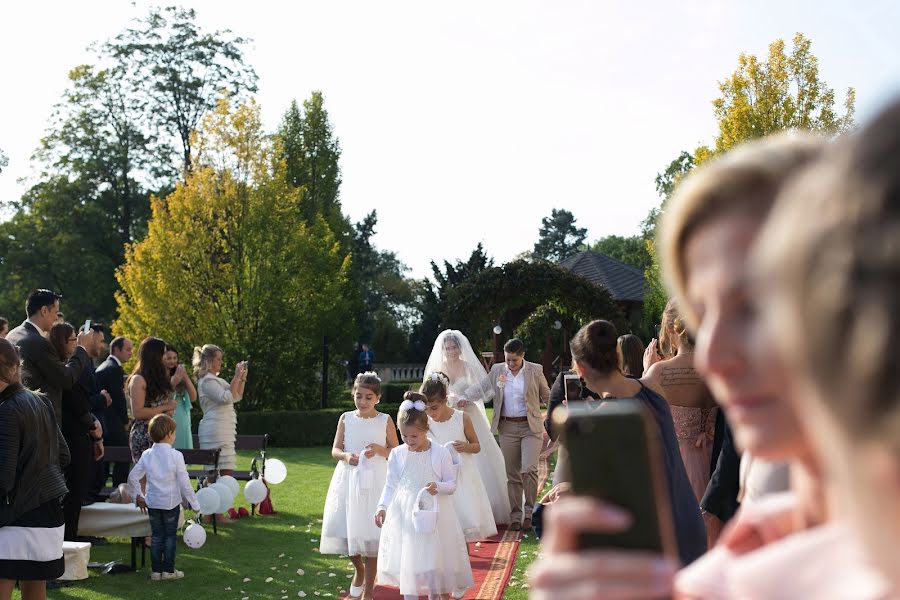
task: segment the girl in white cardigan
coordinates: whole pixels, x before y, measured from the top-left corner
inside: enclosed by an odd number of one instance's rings
[[[404,443],[391,451],[388,461],[387,477],[375,517],[376,525],[383,528],[379,547],[377,580],[382,584],[397,586],[405,600],[413,599],[424,593],[430,598],[448,599],[450,594],[459,595],[474,584],[465,539],[453,505],[447,495],[453,494],[456,488],[455,472],[451,455],[448,450],[427,440],[428,420],[423,394],[406,392],[398,416],[399,427]],[[417,532],[413,519],[413,511],[423,488],[437,503],[436,525],[430,533]],[[430,506],[429,499],[422,499],[422,503]]]

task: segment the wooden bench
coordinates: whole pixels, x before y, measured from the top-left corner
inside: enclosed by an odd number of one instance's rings
[[[268,440],[268,434],[261,435],[237,435],[235,442],[235,450],[257,450],[264,461],[266,455]],[[257,478],[265,465],[258,465],[255,457],[251,462],[249,470],[235,470],[231,475],[236,479],[240,481],[247,481]],[[195,448],[200,446],[198,436],[194,433],[193,440]]]
[[[198,469],[188,469],[188,473],[191,478],[204,479],[214,479],[218,473],[219,450],[181,449],[186,465],[203,465]],[[103,461],[131,463],[131,452],[129,447],[115,446],[106,446]],[[102,498],[108,498],[115,488],[105,486],[98,495]]]

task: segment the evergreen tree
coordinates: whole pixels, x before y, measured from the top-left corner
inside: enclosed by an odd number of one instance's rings
[[[550,216],[542,219],[538,242],[534,245],[533,258],[558,262],[573,254],[577,253],[582,246],[587,234],[587,229],[575,227],[576,218],[570,211],[563,209],[552,209]]]

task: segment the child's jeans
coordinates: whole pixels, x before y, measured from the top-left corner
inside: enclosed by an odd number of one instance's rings
[[[159,573],[166,572],[171,573],[175,571],[175,559],[178,523],[180,512],[180,505],[168,510],[148,508],[152,536],[151,549],[151,557],[152,571]]]

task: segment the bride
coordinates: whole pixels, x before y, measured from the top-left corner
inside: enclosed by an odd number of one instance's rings
[[[425,369],[425,373],[442,372],[448,376],[450,381],[448,401],[451,406],[465,412],[470,417],[481,446],[481,451],[473,456],[487,492],[496,524],[508,523],[510,518],[510,507],[504,458],[492,433],[485,409],[485,402],[493,400],[494,393],[485,370],[466,337],[458,330],[444,330],[437,338]]]

